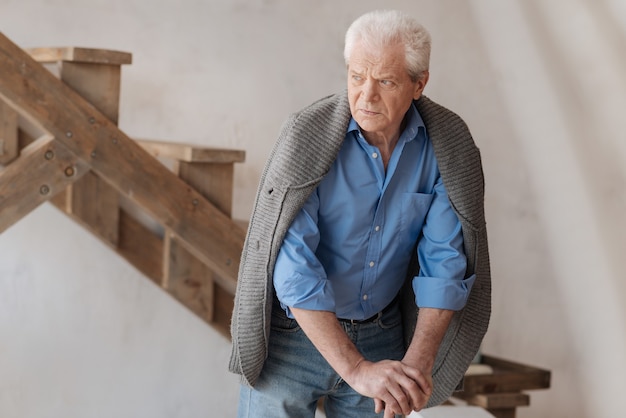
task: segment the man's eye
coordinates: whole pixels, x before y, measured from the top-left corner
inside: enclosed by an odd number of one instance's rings
[[[393,82],[389,80],[381,80],[380,83],[384,86],[390,87],[393,86]]]

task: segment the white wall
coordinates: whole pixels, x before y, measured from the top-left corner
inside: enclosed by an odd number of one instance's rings
[[[431,31],[434,41],[430,82],[425,93],[465,117],[482,151],[487,182],[487,206],[494,287],[494,315],[483,352],[547,368],[553,371],[551,390],[532,392],[530,408],[520,410],[518,417],[613,417],[623,415],[620,398],[626,391],[626,285],[619,264],[626,253],[624,211],[626,207],[626,146],[622,113],[626,106],[625,6],[618,0],[467,0],[394,0],[384,4],[416,15]],[[120,127],[131,135],[247,150],[247,161],[236,169],[235,217],[247,218],[263,164],[285,115],[320,97],[343,88],[342,38],[347,25],[360,13],[380,6],[376,1],[212,0],[0,0],[0,30],[20,46],[81,46],[132,51],[134,63],[123,70]],[[46,204],[0,236],[0,414],[3,418],[76,417],[183,417],[234,416],[237,393],[236,378],[226,372],[229,344],[84,231]]]

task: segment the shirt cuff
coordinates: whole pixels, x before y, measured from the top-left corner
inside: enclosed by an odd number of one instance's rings
[[[476,278],[475,273],[467,278],[460,280],[448,280],[436,277],[415,277],[412,284],[418,308],[431,308],[451,310],[457,311],[462,309],[465,305],[469,296],[471,289]]]
[[[335,297],[331,287],[327,280],[316,280],[307,276],[303,276],[300,272],[294,272],[293,276],[287,281],[275,280],[275,287],[276,295],[282,306],[289,314],[288,307],[292,307],[311,310],[335,311]]]

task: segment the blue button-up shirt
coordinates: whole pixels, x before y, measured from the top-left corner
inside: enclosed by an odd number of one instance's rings
[[[276,261],[273,278],[276,294],[287,314],[292,317],[289,307],[336,312],[338,318],[365,319],[380,311],[393,300],[403,284],[416,241],[420,272],[412,281],[418,307],[460,310],[465,304],[475,276],[464,279],[466,266],[460,222],[451,207],[438,168],[433,148],[420,115],[412,105],[407,114],[406,125],[385,169],[378,148],[367,143],[354,119],[350,122],[346,136],[338,155],[329,172],[309,198],[287,232]]]

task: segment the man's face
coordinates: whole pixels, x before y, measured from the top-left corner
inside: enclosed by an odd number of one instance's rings
[[[401,44],[381,49],[367,49],[359,42],[354,45],[348,64],[348,94],[351,113],[368,139],[375,136],[389,140],[400,134],[400,127],[403,119],[413,100],[419,98],[426,84],[428,77],[427,72],[423,79],[415,82],[411,80],[406,68],[404,48]]]

